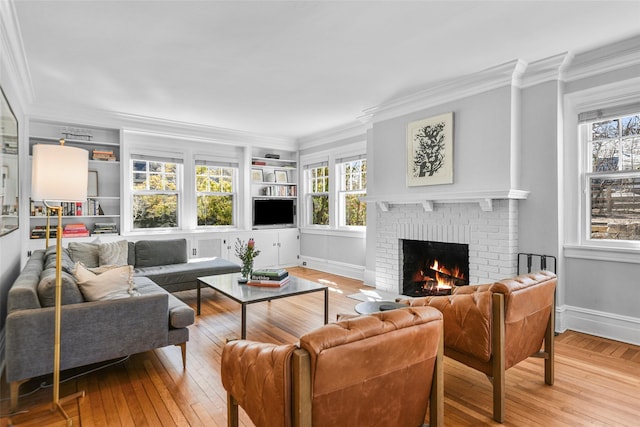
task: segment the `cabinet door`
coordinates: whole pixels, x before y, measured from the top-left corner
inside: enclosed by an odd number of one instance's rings
[[[219,257],[224,258],[223,253],[223,246],[226,239],[222,236],[217,236],[213,237],[209,236],[203,237],[195,237],[190,240],[189,258],[204,258]]]
[[[260,250],[260,254],[254,259],[254,268],[271,267],[278,265],[278,231],[261,230],[247,232],[231,233],[227,241],[227,246],[229,250],[228,260],[240,264],[243,262],[236,256],[235,248],[237,238],[246,243],[250,238],[254,239],[256,249]]]
[[[281,266],[295,266],[298,264],[299,246],[299,233],[297,229],[290,230],[282,230],[278,232],[278,264]]]

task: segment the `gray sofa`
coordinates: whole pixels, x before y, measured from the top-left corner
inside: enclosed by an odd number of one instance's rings
[[[194,261],[188,261],[185,239],[168,240],[146,240],[127,243],[127,262],[135,267],[132,280],[136,291],[134,296],[116,299],[85,301],[70,270],[74,268],[75,262],[96,263],[94,256],[99,256],[99,244],[84,244],[70,245],[62,251],[62,305],[61,370],[87,365],[171,345],[179,345],[182,350],[183,366],[186,362],[186,343],[189,338],[188,326],[194,323],[194,310],[169,292],[194,288],[198,277],[239,271],[241,266],[219,258]],[[9,291],[7,302],[8,314],[6,324],[6,380],[10,383],[12,408],[16,408],[19,385],[31,378],[51,373],[53,368],[54,306],[55,278],[55,246],[45,250],[35,250]]]

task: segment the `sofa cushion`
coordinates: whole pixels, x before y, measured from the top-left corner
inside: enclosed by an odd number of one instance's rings
[[[138,276],[140,277],[134,277],[134,282],[137,289],[142,295],[163,293],[168,295],[169,317],[169,323],[172,328],[184,328],[194,323],[195,319],[195,315],[194,310],[176,297],[157,285],[150,278]]]
[[[130,242],[129,240],[128,245],[128,249],[127,264],[130,265],[135,266],[135,242]]]
[[[70,242],[68,245],[68,250],[74,263],[80,262],[86,267],[99,267],[99,243],[81,242]]]
[[[128,264],[128,243],[125,239],[113,242],[101,243],[99,245],[99,265],[118,265],[123,266]]]
[[[187,246],[186,239],[172,239],[170,240],[143,240],[135,242],[135,268],[142,267],[183,263],[188,261],[187,252]]]
[[[132,279],[133,267],[128,265],[111,268],[101,274],[96,274],[90,271],[80,263],[77,263],[74,273],[81,292],[88,301],[106,300],[124,298],[130,297],[136,295],[135,286]]]
[[[56,272],[55,268],[49,268],[42,271],[37,289],[39,301],[42,307],[51,307],[55,306],[55,300]],[[84,302],[84,298],[77,285],[75,278],[70,274],[65,271],[61,271],[61,304],[75,304]]]
[[[198,277],[221,274],[234,273],[240,271],[240,266],[227,260],[220,258],[214,258],[202,260],[190,260],[186,263],[155,266],[136,268],[134,272],[135,276],[144,276],[149,278],[160,286],[164,286],[176,283],[182,283],[193,282],[194,284]]]
[[[52,245],[45,250],[43,264],[43,269],[56,268],[56,246]],[[72,275],[74,267],[74,262],[71,258],[69,253],[67,249],[62,248],[61,255],[61,266],[62,270],[67,272]]]

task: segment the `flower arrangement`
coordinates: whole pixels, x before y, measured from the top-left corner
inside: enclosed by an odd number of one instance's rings
[[[242,281],[245,282],[250,279],[253,268],[253,264],[254,258],[260,254],[260,250],[255,249],[255,242],[253,238],[250,238],[246,243],[237,238],[235,245],[235,251],[236,255],[242,262],[241,273],[242,277]]]

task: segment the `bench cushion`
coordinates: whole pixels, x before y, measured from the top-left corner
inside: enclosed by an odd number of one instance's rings
[[[134,272],[135,276],[144,276],[149,278],[160,286],[164,286],[176,283],[196,282],[197,278],[205,276],[232,273],[240,271],[240,266],[227,260],[217,257],[215,258],[200,260],[191,260],[185,263],[136,268]]]

